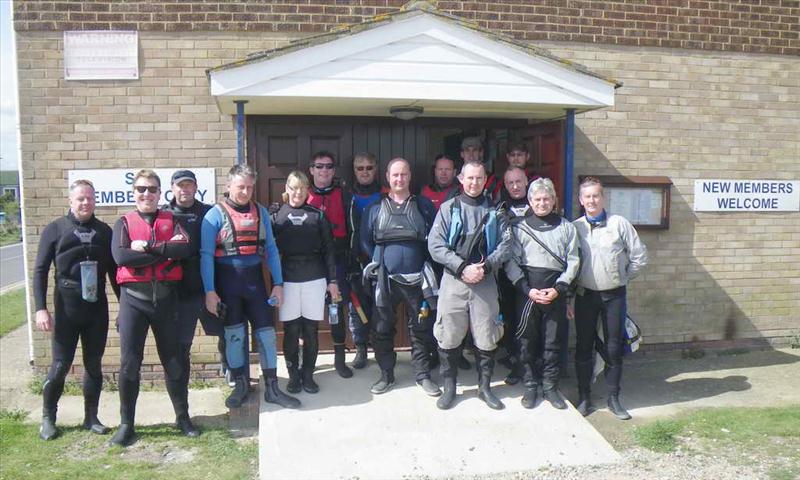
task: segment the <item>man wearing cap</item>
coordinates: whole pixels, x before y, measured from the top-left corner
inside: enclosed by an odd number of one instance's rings
[[[484,151],[483,143],[479,137],[475,136],[471,136],[463,139],[461,145],[461,149],[460,156],[465,164],[472,162],[480,162],[485,164]],[[489,172],[487,167],[486,172],[487,177],[484,192],[492,199],[496,198],[502,185],[502,179],[497,178],[493,173]]]
[[[200,233],[202,221],[206,213],[212,207],[194,199],[198,188],[195,174],[190,170],[178,170],[172,175],[171,182],[172,200],[163,209],[172,213],[174,218],[183,228],[189,236],[190,254],[181,261],[183,276],[178,289],[178,324],[179,358],[182,368],[180,400],[186,403],[188,412],[188,387],[190,372],[190,353],[198,318],[199,316],[206,335],[220,336],[223,332],[221,322],[214,322],[211,316],[202,314],[204,303],[204,295],[200,273]],[[184,434],[191,437],[198,436],[201,432],[187,419],[178,425]]]

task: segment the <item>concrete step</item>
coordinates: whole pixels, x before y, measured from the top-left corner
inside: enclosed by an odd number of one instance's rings
[[[450,411],[439,411],[435,405],[435,399],[428,396],[414,383],[408,353],[400,354],[396,374],[397,382],[392,391],[382,395],[370,394],[370,385],[379,378],[379,370],[372,359],[368,368],[356,371],[352,379],[341,379],[332,368],[333,356],[320,356],[315,380],[321,385],[319,394],[298,393],[303,405],[300,410],[287,410],[261,401],[259,419],[259,467],[261,479],[361,479],[434,478],[465,474],[486,474],[534,470],[547,464],[562,465],[617,463],[620,457],[602,436],[570,405],[568,410],[558,411],[545,402],[530,411],[520,405],[522,386],[509,387],[502,383],[504,369],[498,368],[494,390],[507,406],[505,410],[493,411],[476,397],[476,371],[459,371],[460,379],[458,403]],[[286,373],[279,371],[281,389],[285,389]]]

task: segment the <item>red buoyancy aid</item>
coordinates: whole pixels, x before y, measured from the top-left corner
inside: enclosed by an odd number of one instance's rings
[[[223,224],[217,235],[215,257],[238,255],[253,255],[264,256],[266,243],[266,226],[260,218],[260,208],[255,202],[250,202],[248,211],[243,213],[238,211],[224,201],[215,205],[220,211]]]
[[[166,242],[173,238],[174,232],[174,218],[171,212],[159,210],[155,220],[152,226],[147,223],[136,210],[124,214],[127,224],[128,235],[131,241],[140,240],[151,242]],[[158,281],[181,281],[183,273],[180,262],[168,259],[161,263],[142,267],[119,266],[116,275],[117,284]]]
[[[342,239],[347,237],[345,208],[344,199],[344,194],[342,188],[338,186],[333,188],[328,192],[324,194],[315,192],[313,188],[309,190],[309,194],[307,203],[323,211],[327,219],[331,223],[332,229],[333,237],[337,239]]]
[[[458,185],[455,181],[448,187],[443,189],[439,188],[434,189],[431,185],[425,185],[420,194],[430,200],[433,204],[437,213],[442,203],[449,199],[451,195],[453,196],[457,195]]]

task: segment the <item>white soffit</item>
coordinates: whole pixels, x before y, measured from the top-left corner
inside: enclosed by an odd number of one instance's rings
[[[492,39],[481,33],[426,14],[420,14],[268,59],[246,61],[238,66],[210,71],[211,92],[223,113],[235,114],[234,100],[247,100],[246,113],[252,114],[389,115],[387,107],[399,105],[417,105],[425,108],[424,116],[504,116],[526,118],[549,118],[560,116],[567,107],[581,111],[614,106],[614,83],[576,70],[550,59]]]

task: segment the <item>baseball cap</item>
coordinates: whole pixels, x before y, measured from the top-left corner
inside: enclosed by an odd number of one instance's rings
[[[461,145],[461,151],[465,150],[468,148],[483,148],[483,144],[479,137],[475,136],[466,137],[462,140]]]
[[[190,180],[197,184],[196,176],[192,171],[188,170],[177,170],[172,176],[171,180],[171,184],[175,184],[185,180]]]

